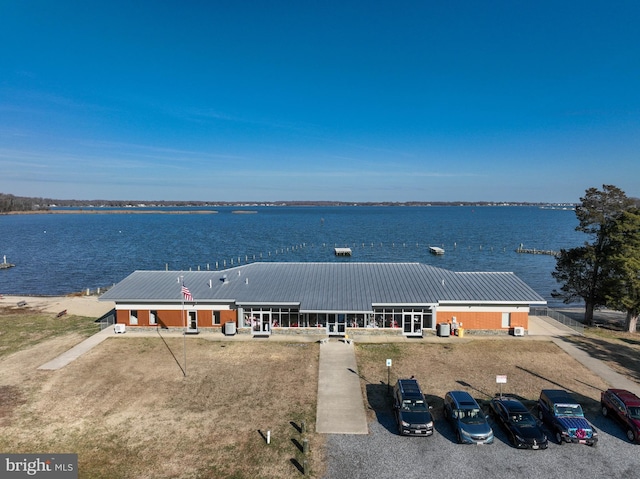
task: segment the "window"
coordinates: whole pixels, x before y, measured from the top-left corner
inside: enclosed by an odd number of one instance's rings
[[[157,311],[150,311],[149,314],[149,324],[152,325],[156,325],[157,323]]]
[[[136,310],[132,310],[130,311],[129,320],[129,324],[132,325],[138,325],[138,311]]]
[[[212,324],[214,325],[218,325],[222,324],[219,322],[221,321],[220,316],[220,312],[218,311],[213,311],[212,314]]]
[[[281,327],[285,328],[292,327],[299,327],[306,326],[307,314],[300,315],[297,309],[281,308],[255,307],[257,308],[246,308],[244,311],[245,326],[251,326],[252,322],[263,316],[269,316],[271,322],[273,327]]]

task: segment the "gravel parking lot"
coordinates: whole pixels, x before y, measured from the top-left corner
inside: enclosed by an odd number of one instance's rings
[[[402,437],[397,434],[395,420],[391,411],[378,412],[376,421],[370,424],[370,435],[330,435],[327,442],[327,468],[326,479],[359,478],[425,478],[493,478],[497,479],[530,478],[549,478],[578,479],[605,477],[636,477],[640,468],[640,446],[628,442],[621,427],[614,421],[598,415],[586,415],[599,432],[599,441],[596,447],[574,444],[559,445],[551,441],[547,450],[518,450],[512,447],[500,425],[491,421],[496,437],[494,444],[479,446],[457,444],[451,427],[442,417],[442,411],[433,409],[436,431],[432,437]]]

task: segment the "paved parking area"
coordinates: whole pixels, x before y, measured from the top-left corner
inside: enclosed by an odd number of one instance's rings
[[[536,451],[514,449],[508,442],[506,435],[497,423],[491,423],[496,435],[495,444],[480,446],[456,444],[453,432],[438,410],[434,410],[436,433],[431,437],[403,437],[397,435],[394,417],[390,411],[378,413],[377,420],[370,424],[369,436],[343,435],[328,435],[328,455],[326,479],[357,478],[453,478],[457,479],[474,478],[511,479],[516,478],[540,478],[587,479],[603,477],[637,477],[640,469],[640,445],[632,444],[627,441],[623,430],[613,421],[599,415],[587,417],[599,431],[599,443],[596,447],[574,444],[559,445],[551,442],[548,449]]]

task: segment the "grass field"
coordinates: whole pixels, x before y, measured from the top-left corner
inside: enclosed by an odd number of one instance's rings
[[[7,453],[78,453],[80,478],[302,478],[301,469],[306,457],[310,477],[322,477],[325,469],[325,436],[315,434],[315,420],[319,347],[317,343],[247,342],[214,342],[192,337],[187,342],[189,367],[186,379],[181,371],[183,339],[158,337],[109,339],[59,371],[39,371],[37,367],[60,354],[96,330],[91,319],[68,316],[58,318],[32,311],[4,311],[0,312],[0,451]],[[435,409],[441,408],[444,392],[454,389],[469,390],[477,399],[488,399],[499,391],[495,375],[508,375],[504,392],[514,394],[532,405],[542,388],[563,388],[574,392],[586,408],[596,408],[600,391],[607,385],[549,341],[513,339],[463,339],[454,343],[359,344],[355,346],[365,403],[369,408],[370,420],[376,420],[376,413],[389,407],[386,381],[413,375],[419,380]],[[609,361],[617,370],[637,379],[640,342],[634,335],[600,330],[583,338],[571,338],[576,344]],[[304,438],[308,440],[310,453],[305,457],[301,451]],[[386,359],[394,360],[390,371],[386,370]],[[299,430],[303,420],[308,431],[303,435]],[[271,445],[267,445],[264,436],[271,432]]]
[[[81,478],[214,478],[299,477],[305,459],[301,451],[305,437],[309,445],[307,464],[311,477],[322,475],[324,438],[314,433],[319,348],[317,344],[296,344],[239,342],[221,343],[191,338],[188,342],[188,376],[184,377],[181,368],[183,345],[182,339],[140,338],[110,339],[59,371],[40,371],[36,368],[81,340],[82,334],[64,332],[64,328],[58,328],[47,338],[40,335],[38,341],[25,332],[25,347],[17,352],[4,355],[0,361],[0,451],[10,453],[72,452],[79,454],[79,474]],[[50,320],[37,314],[23,314],[22,319],[11,316],[12,328],[20,321],[28,330]],[[55,320],[71,324],[84,323],[80,318],[64,317]],[[303,420],[309,433],[303,435],[298,431]],[[271,445],[265,444],[266,431],[270,431]]]

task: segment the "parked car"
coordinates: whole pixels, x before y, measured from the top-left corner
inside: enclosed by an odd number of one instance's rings
[[[451,391],[446,393],[444,400],[444,412],[445,416],[450,422],[455,432],[458,443],[465,444],[491,444],[494,440],[494,436],[492,428],[489,425],[486,417],[479,405],[471,395],[464,391]]]
[[[516,448],[545,449],[548,447],[548,439],[541,426],[541,424],[536,418],[521,402],[514,398],[510,397],[497,396],[491,400],[490,404],[492,413],[497,420],[507,432],[512,443]]]
[[[628,391],[620,389],[609,389],[601,393],[601,409],[603,416],[610,416],[619,421],[625,430],[629,441],[640,443],[640,398],[634,394]]]
[[[579,403],[575,401],[567,391],[561,390],[542,390],[540,396],[538,403],[539,413],[539,418],[546,423],[554,435],[557,443],[561,445],[565,442],[585,444],[592,446],[596,445],[598,438],[597,430],[585,419],[582,407]]]
[[[431,407],[428,404],[416,379],[399,379],[394,387],[393,393],[394,401],[394,411],[397,422],[398,432],[401,435],[429,436],[433,434],[433,419],[430,411]]]

